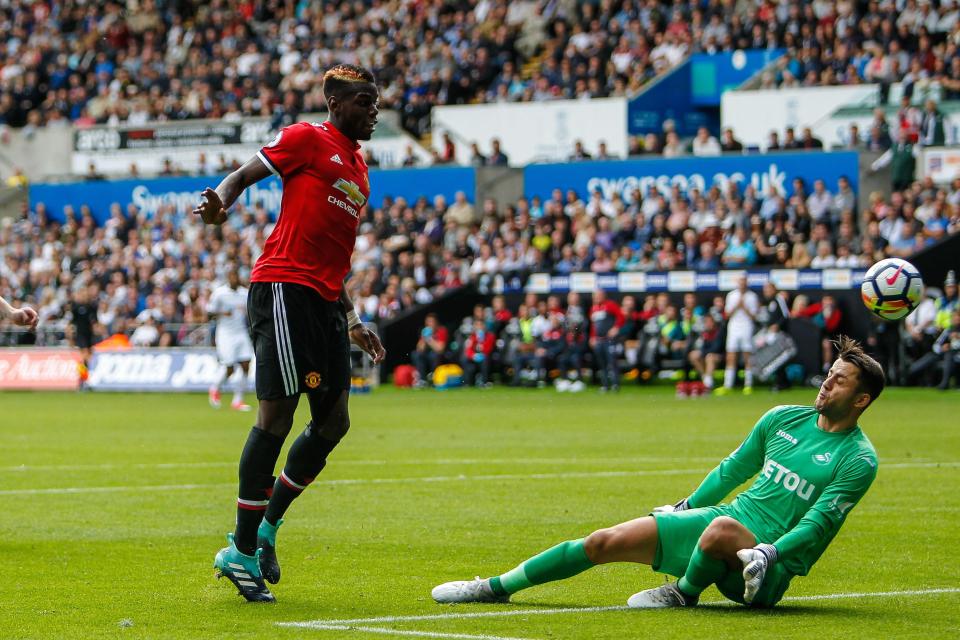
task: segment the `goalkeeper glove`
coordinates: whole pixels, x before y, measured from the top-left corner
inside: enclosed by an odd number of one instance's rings
[[[744,566],[742,574],[745,584],[744,600],[747,604],[751,604],[761,587],[767,571],[777,560],[777,550],[772,544],[760,544],[752,548],[739,550],[736,554]]]
[[[683,511],[691,508],[686,498],[673,505],[664,505],[653,509],[652,513],[671,513]]]

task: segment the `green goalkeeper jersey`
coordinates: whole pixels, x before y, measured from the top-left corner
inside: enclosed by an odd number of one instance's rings
[[[751,530],[759,542],[775,544],[780,562],[794,575],[806,575],[838,532],[847,515],[867,491],[876,475],[878,463],[875,448],[858,426],[843,432],[825,432],[817,426],[818,411],[808,406],[777,406],[762,416],[744,442],[709,474],[688,500],[691,507],[716,505],[735,488],[759,472],[755,481],[749,489],[735,497],[729,507],[732,515]]]

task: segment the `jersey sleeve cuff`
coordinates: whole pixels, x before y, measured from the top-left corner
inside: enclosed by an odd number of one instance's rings
[[[256,155],[267,168],[277,177],[282,179],[281,175],[277,169],[264,152],[261,149]]]
[[[774,544],[761,543],[753,547],[765,555],[769,563],[772,564],[778,560],[779,552]]]

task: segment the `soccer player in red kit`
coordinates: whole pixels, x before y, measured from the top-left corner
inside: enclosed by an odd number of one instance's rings
[[[214,560],[218,576],[227,576],[248,601],[271,602],[275,599],[263,580],[276,584],[281,574],[276,554],[276,534],[286,510],[323,469],[328,456],[349,429],[350,341],[359,346],[378,364],[386,354],[376,334],[361,323],[343,284],[349,270],[361,211],[370,195],[368,172],[357,141],[370,139],[377,120],[379,95],[372,73],[354,65],[337,65],[326,72],[322,84],[330,115],[324,123],[298,123],[282,129],[275,139],[213,189],[203,190],[203,202],[193,211],[209,224],[223,224],[228,209],[247,187],[275,173],[283,182],[281,213],[252,272],[248,300],[248,317],[256,358],[256,390],[259,403],[257,422],[250,432],[240,459],[236,530]],[[292,445],[278,479],[272,476],[284,441],[291,428],[299,398],[306,393],[312,418]]]
[[[589,343],[595,355],[599,377],[601,382],[601,391],[605,392],[609,390],[619,391],[619,369],[616,337],[625,320],[623,313],[619,304],[607,298],[604,290],[598,288],[593,294],[592,305],[590,311],[590,336]]]

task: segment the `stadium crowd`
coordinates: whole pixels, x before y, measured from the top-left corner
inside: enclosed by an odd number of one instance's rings
[[[744,394],[752,392],[754,380],[768,383],[777,391],[826,373],[836,356],[833,341],[851,328],[842,302],[830,294],[813,301],[806,293],[791,295],[768,282],[759,293],[748,290],[743,277],[734,290],[709,296],[685,293],[680,300],[666,293],[623,296],[618,302],[597,289],[588,299],[575,292],[542,296],[528,292],[514,314],[501,295],[493,296],[489,306],[480,304],[452,330],[440,324],[433,313],[428,315],[410,359],[416,373],[410,380],[418,387],[458,384],[487,387],[496,381],[513,386],[555,386],[560,391],[583,391],[587,382],[597,383],[601,392],[617,391],[622,384],[667,374],[676,381],[679,397],[730,393],[741,376]],[[942,289],[929,289],[919,308],[902,326],[875,321],[866,342],[869,350],[883,363],[891,383],[936,385],[942,390],[949,389],[953,375],[960,378],[960,307],[955,272],[950,271]],[[820,371],[806,371],[793,359],[799,349],[790,334],[791,324],[805,323],[820,343]],[[460,367],[451,373],[450,363]]]
[[[793,183],[794,195],[762,197],[751,185],[714,186],[706,191],[650,188],[646,194],[554,192],[503,206],[489,199],[476,206],[461,192],[449,203],[442,196],[410,202],[391,198],[365,210],[358,237],[349,289],[364,320],[375,322],[388,319],[469,282],[488,292],[502,282],[523,282],[529,273],[615,272],[758,267],[864,267],[883,256],[905,256],[960,229],[960,180],[944,190],[925,180],[886,198],[877,193],[861,204],[845,179],[834,185]],[[6,220],[0,228],[0,296],[37,307],[41,320],[40,342],[54,344],[76,340],[78,304],[93,307],[82,312],[91,322],[95,341],[121,332],[141,346],[210,344],[206,304],[212,289],[234,265],[245,280],[273,224],[260,204],[250,210],[237,207],[223,228],[203,227],[188,214],[165,204],[151,218],[131,205],[114,204],[105,223],[98,226],[90,207],[67,208],[65,223],[55,223],[41,202],[15,222]],[[6,344],[24,339],[23,333],[2,333]],[[650,301],[637,301],[641,311]]]
[[[15,127],[55,125],[129,124],[203,117],[232,119],[251,115],[271,116],[278,124],[294,122],[298,113],[323,109],[318,77],[333,62],[350,62],[373,68],[381,85],[383,106],[398,110],[405,128],[418,136],[427,130],[433,105],[499,101],[533,101],[635,94],[645,83],[694,52],[783,47],[788,51],[779,68],[763,79],[764,86],[825,85],[862,82],[903,83],[905,95],[936,87],[935,97],[960,97],[959,14],[954,1],[788,2],[672,2],[540,0],[463,0],[456,2],[405,0],[358,0],[353,2],[220,0],[210,3],[193,0],[135,0],[92,3],[75,0],[54,3],[13,0],[0,4],[0,29],[9,35],[0,54],[0,123]]]
[[[657,72],[677,63],[691,46],[690,32],[671,29],[666,6],[634,6],[633,2],[592,5],[567,0],[427,2],[408,0],[374,0],[336,3],[226,0],[209,4],[192,0],[90,3],[75,1],[50,3],[15,0],[0,7],[0,24],[9,35],[0,64],[0,121],[15,127],[57,124],[129,123],[207,117],[235,118],[245,115],[267,115],[286,121],[301,111],[318,111],[323,105],[318,78],[334,61],[359,64],[375,70],[385,106],[400,111],[406,128],[417,135],[427,130],[431,106],[500,100],[542,100],[563,97],[596,97],[635,90]],[[526,64],[533,64],[532,73],[522,74]]]

